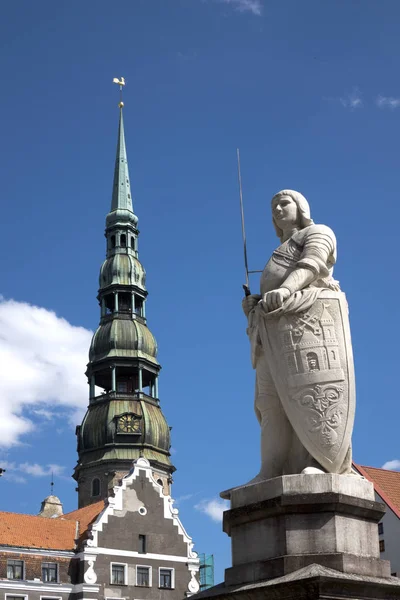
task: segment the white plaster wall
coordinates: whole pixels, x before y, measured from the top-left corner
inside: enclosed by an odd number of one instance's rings
[[[381,553],[380,558],[386,560],[390,560],[391,564],[391,573],[397,572],[397,577],[400,577],[400,519],[395,514],[387,505],[381,497],[375,492],[376,501],[386,504],[386,512],[382,520],[383,526],[383,534],[379,536],[380,540],[384,539],[385,545],[385,551]]]

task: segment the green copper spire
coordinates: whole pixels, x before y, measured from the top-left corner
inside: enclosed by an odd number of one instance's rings
[[[138,257],[138,218],[133,212],[127,159],[121,99],[118,138],[111,209],[106,218],[106,257],[100,269],[98,297],[100,308],[100,322],[91,342],[87,374],[89,386],[89,405],[81,426],[77,430],[79,460],[73,477],[78,481],[79,501],[80,508],[109,495],[111,490],[125,473],[130,472],[132,461],[142,456],[150,461],[157,481],[162,483],[164,490],[168,491],[175,468],[170,461],[170,430],[160,407],[158,382],[161,366],[157,359],[157,343],[147,324],[146,309],[147,291],[145,281],[145,270]],[[121,87],[125,84],[122,77],[115,82]]]
[[[128,165],[123,120],[123,109],[120,105],[120,112],[118,138],[114,174],[113,190],[112,195],[111,212],[120,209],[124,209],[133,212],[133,210]]]

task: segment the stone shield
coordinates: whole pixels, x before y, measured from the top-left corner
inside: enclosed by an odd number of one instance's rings
[[[355,411],[355,384],[353,359],[348,316],[348,308],[345,296],[342,292],[323,290],[307,310],[285,314],[269,322],[267,326],[272,361],[274,365],[273,376],[281,401],[288,418],[301,442],[312,456],[329,472],[338,472],[350,445]]]

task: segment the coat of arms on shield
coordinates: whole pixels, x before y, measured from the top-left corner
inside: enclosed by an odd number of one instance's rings
[[[353,361],[348,320],[347,302],[343,293],[324,290],[308,311],[284,315],[280,318],[278,327],[281,345],[281,358],[285,364],[280,366],[280,371],[286,373],[285,382],[281,381],[287,392],[281,396],[286,413],[302,443],[320,464],[330,471],[337,465],[341,464],[349,446],[354,417],[355,403],[355,390]]]

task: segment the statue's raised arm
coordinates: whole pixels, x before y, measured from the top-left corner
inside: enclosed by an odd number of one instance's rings
[[[261,426],[261,470],[257,480],[288,474],[311,472],[349,473],[351,469],[351,436],[354,418],[355,400],[354,370],[346,299],[332,275],[336,257],[336,239],[332,230],[325,225],[313,224],[308,203],[300,193],[292,190],[283,190],[273,197],[271,205],[273,223],[281,244],[273,253],[261,276],[260,294],[244,297],[243,308],[248,320],[248,331],[251,341],[253,365],[256,371],[255,411]]]

